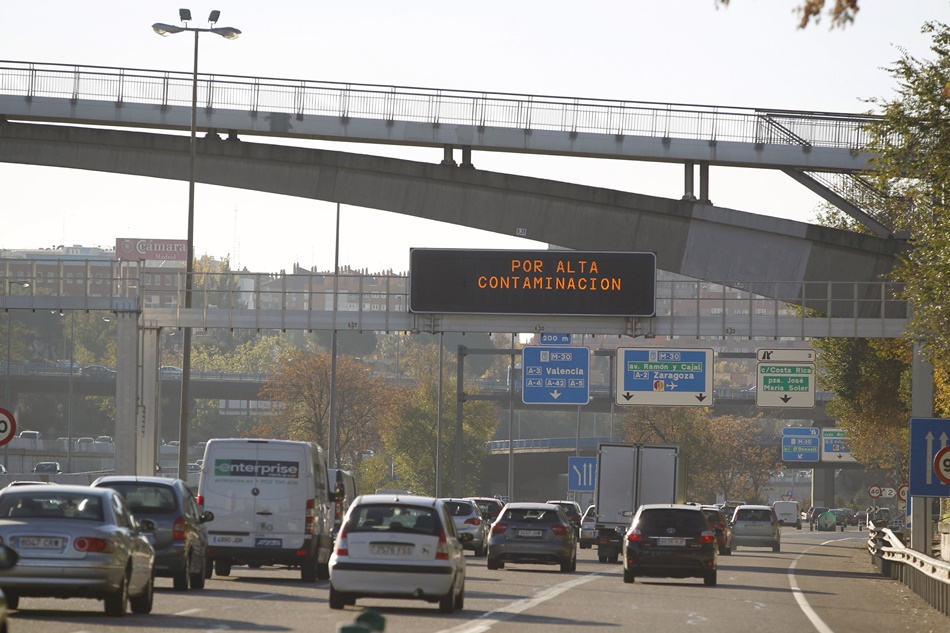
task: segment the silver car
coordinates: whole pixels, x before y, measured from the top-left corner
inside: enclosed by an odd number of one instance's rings
[[[559,564],[561,572],[574,572],[576,567],[577,532],[559,506],[545,503],[513,502],[506,505],[492,526],[487,555],[487,569],[503,569],[506,563]]]
[[[449,498],[442,500],[451,517],[465,549],[473,550],[475,557],[481,557],[485,555],[488,539],[490,525],[478,508],[475,502],[470,499],[453,499]],[[462,535],[470,535],[470,539],[464,536]]]
[[[772,507],[767,505],[741,505],[736,508],[731,523],[733,535],[732,550],[738,549],[737,545],[757,547],[771,547],[774,552],[779,552],[781,547],[781,532],[779,522]]]
[[[136,522],[119,493],[111,489],[69,485],[26,485],[0,489],[0,539],[18,554],[14,568],[0,570],[0,585],[9,608],[16,609],[21,597],[93,598],[103,600],[106,615],[123,616],[129,605],[134,613],[148,613],[152,610],[153,594],[154,551],[143,531],[155,529],[150,521]]]

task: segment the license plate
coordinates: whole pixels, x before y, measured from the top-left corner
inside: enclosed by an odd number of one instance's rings
[[[49,550],[62,550],[62,539],[58,537],[19,537],[17,542],[20,549]]]
[[[407,556],[413,553],[413,545],[405,544],[394,544],[372,543],[370,546],[370,552],[375,555],[392,556]]]
[[[542,530],[518,530],[518,535],[522,537],[542,537]]]
[[[685,546],[685,538],[676,538],[662,537],[657,539],[657,545],[662,546]]]

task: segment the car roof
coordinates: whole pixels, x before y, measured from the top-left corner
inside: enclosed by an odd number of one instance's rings
[[[743,509],[751,509],[768,510],[772,510],[772,507],[768,505],[752,504],[744,504],[746,505],[741,505],[736,508],[736,510]]]
[[[113,492],[112,489],[70,484],[59,484],[55,486],[57,493],[63,492],[68,493],[83,493],[88,494],[90,490],[94,490],[96,494],[103,495]],[[32,484],[16,485],[16,493],[22,492],[27,493],[33,490],[38,490],[48,491],[50,487],[48,485],[40,483],[30,483]],[[7,491],[10,486],[0,489],[0,493]]]
[[[560,509],[558,506],[552,503],[530,502],[510,502],[504,507],[508,508],[523,509]]]
[[[474,501],[487,501],[494,502],[500,505],[504,505],[504,503],[499,499],[492,497],[464,497],[467,499]]]
[[[100,477],[93,481],[91,485],[110,483],[124,483],[128,482],[171,485],[180,480],[172,478],[151,476],[119,475],[109,475]]]
[[[415,505],[435,505],[442,500],[433,497],[416,495],[376,494],[366,494],[355,498],[352,505],[369,504],[378,504],[399,503]]]
[[[683,504],[644,504],[640,506],[640,510],[665,509],[673,508],[674,509],[680,509],[696,511],[702,511],[702,507],[697,505]]]

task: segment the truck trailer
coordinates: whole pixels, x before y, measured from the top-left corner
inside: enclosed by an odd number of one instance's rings
[[[622,549],[622,538],[630,524],[632,516],[640,505],[650,503],[681,503],[685,501],[685,471],[678,446],[628,443],[601,443],[598,448],[597,462],[596,507],[597,550],[599,562],[617,562]]]

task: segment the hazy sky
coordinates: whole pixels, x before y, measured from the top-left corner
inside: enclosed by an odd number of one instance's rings
[[[828,21],[799,31],[794,10],[801,0],[732,0],[728,8],[718,8],[713,0],[634,0],[567,2],[560,0],[484,0],[467,6],[435,1],[383,2],[187,2],[108,0],[39,0],[4,4],[0,30],[0,60],[184,71],[192,70],[192,35],[158,37],[150,28],[154,22],[178,23],[178,7],[189,6],[196,20],[190,25],[204,27],[210,9],[222,9],[219,25],[242,29],[238,40],[201,35],[199,72],[267,77],[593,98],[841,112],[866,112],[865,98],[892,96],[895,85],[884,69],[900,57],[899,46],[919,57],[930,57],[930,38],[919,32],[925,20],[948,21],[949,0],[863,0],[855,25],[831,31]],[[117,237],[186,238],[187,183],[69,170],[0,164],[0,248],[37,248],[65,244],[113,246]],[[298,264],[333,270],[335,204],[199,185],[196,196],[195,253],[232,258],[232,264],[258,272],[275,272]],[[409,247],[534,248],[541,244],[345,205],[341,213],[339,263],[357,268],[407,270]],[[683,195],[682,166],[474,152],[475,167],[674,198]],[[811,222],[818,198],[778,172],[712,168],[709,196],[717,206]],[[314,144],[321,147],[438,163],[442,150]]]

